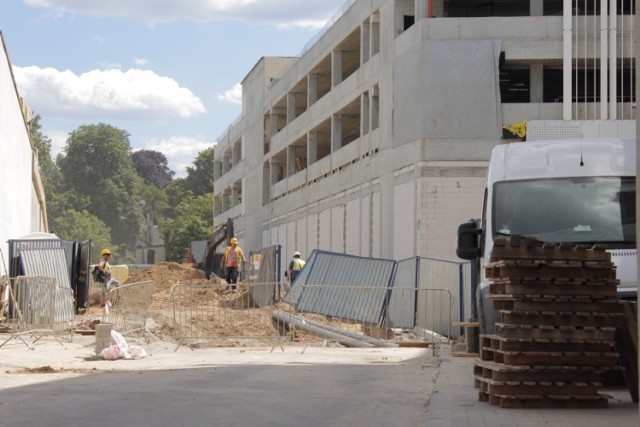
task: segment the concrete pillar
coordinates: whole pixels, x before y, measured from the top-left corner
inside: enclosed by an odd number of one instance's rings
[[[222,169],[222,173],[223,175],[227,173],[230,169],[230,156],[225,153],[224,157],[223,155]]]
[[[233,145],[231,159],[232,166],[234,166],[240,161],[241,157],[241,148],[240,144],[237,143]]]
[[[240,194],[239,188],[235,185],[232,187],[231,196],[231,206],[233,207],[237,206],[240,202],[239,196]]]
[[[307,133],[307,164],[310,165],[316,162],[318,154],[317,148],[318,150],[317,141],[317,133],[314,131],[312,131]]]
[[[374,14],[371,18],[370,27],[371,25],[370,32],[370,46],[371,52],[370,57],[372,57],[378,53],[380,49],[380,19],[379,14]]]
[[[279,182],[279,175],[280,167],[284,165],[283,161],[271,159],[271,171],[270,169],[271,177],[271,183],[272,185],[278,182]]]
[[[317,100],[317,90],[318,74],[309,74],[307,77],[308,81],[307,82],[307,108],[310,108]]]
[[[530,64],[530,103],[542,103],[544,90],[543,83],[543,64]]]
[[[378,128],[379,124],[379,88],[375,85],[371,92],[370,97],[370,130],[374,130]]]
[[[369,132],[370,118],[370,100],[368,92],[365,92],[361,97],[360,130],[360,135],[363,136]]]
[[[270,117],[270,137],[273,137],[278,131],[278,123],[279,117],[278,113],[274,110],[272,110],[269,117]]]
[[[415,18],[416,22],[421,19],[423,19],[428,18],[429,8],[429,3],[433,0],[415,0]]]
[[[543,16],[544,14],[543,0],[530,0],[530,16]]]
[[[221,174],[222,166],[221,162],[217,161],[214,161],[214,177],[213,175],[214,182],[218,179],[220,178]]]
[[[342,116],[339,114],[333,114],[331,122],[331,151],[334,152],[342,147]]]
[[[369,60],[371,52],[370,51],[370,25],[368,19],[361,24],[361,46],[360,50],[361,56],[361,64],[365,63]]]
[[[287,124],[291,123],[296,117],[296,93],[292,92],[288,92],[287,95],[287,109],[286,114],[287,120]]]
[[[573,80],[572,65],[573,55],[572,50],[573,46],[572,9],[572,0],[563,0],[563,120],[572,120],[572,92]]]
[[[223,192],[222,203],[222,211],[225,212],[229,210],[230,208],[230,193],[228,189]]]
[[[609,44],[609,120],[617,120],[617,31],[617,0],[610,0],[609,6],[610,10],[609,19],[609,27],[610,33]]]
[[[296,151],[294,146],[291,146],[287,147],[287,176],[292,176],[296,173],[295,168],[296,170],[296,164],[295,160],[296,156]]]
[[[607,0],[601,0],[600,19],[600,89],[600,120],[607,120],[608,116],[608,42],[609,33],[608,24],[608,5]]]
[[[338,85],[342,82],[342,51],[332,51],[331,55],[332,69],[332,89]]]
[[[222,212],[222,196],[223,195],[219,194],[214,196],[214,216],[219,216]]]

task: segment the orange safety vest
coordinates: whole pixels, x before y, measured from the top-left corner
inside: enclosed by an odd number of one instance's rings
[[[231,265],[234,266],[239,266],[240,263],[243,258],[242,257],[242,250],[237,245],[235,250],[236,260],[236,265]],[[231,247],[227,247],[223,258],[221,267],[227,267],[227,265],[229,257],[229,253],[231,249]]]

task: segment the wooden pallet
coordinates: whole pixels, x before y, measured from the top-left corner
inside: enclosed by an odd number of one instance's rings
[[[580,282],[590,280],[595,280],[616,279],[616,270],[610,267],[606,268],[601,268],[593,267],[587,268],[583,266],[573,267],[560,267],[544,265],[540,266],[525,267],[513,265],[508,267],[502,260],[488,265],[485,269],[486,278],[491,279],[505,279],[516,280],[522,278],[530,278],[538,280],[548,280],[569,279]]]
[[[592,396],[598,394],[598,387],[602,387],[602,383],[593,383],[581,381],[576,382],[558,381],[500,381],[476,376],[474,380],[474,385],[482,392],[498,395],[528,396],[535,395],[545,396],[550,395],[577,396]]]
[[[606,408],[608,405],[608,396],[603,395],[587,396],[558,396],[554,395],[544,396],[535,395],[527,396],[499,395],[493,395],[480,391],[479,394],[479,400],[488,402],[492,405],[498,405],[503,408],[526,408],[530,409],[547,408],[566,409],[571,408],[575,409]]]
[[[612,341],[571,340],[537,340],[526,338],[517,339],[501,337],[497,335],[481,335],[481,347],[491,349],[514,352],[548,351],[555,352],[610,352],[614,344]]]
[[[493,295],[510,295],[515,299],[521,296],[532,298],[539,297],[546,295],[551,296],[594,297],[598,296],[605,297],[617,297],[617,285],[604,283],[590,283],[586,282],[582,283],[569,282],[565,283],[542,283],[538,282],[530,283],[498,282],[494,282],[490,284],[490,293]]]
[[[624,316],[620,313],[566,312],[540,311],[522,311],[500,310],[501,319],[502,323],[515,324],[538,325],[574,326],[581,327],[597,326],[604,327],[619,327],[623,321]]]
[[[499,336],[506,338],[536,339],[557,340],[581,340],[604,341],[615,341],[615,328],[607,327],[598,328],[596,327],[589,327],[579,328],[570,326],[560,327],[556,327],[552,326],[548,327],[543,326],[535,327],[528,325],[517,325],[502,323],[496,323],[496,331]]]
[[[554,381],[577,382],[585,382],[600,383],[604,374],[611,371],[619,370],[619,367],[594,367],[560,366],[510,366],[490,361],[477,361],[474,366],[474,376],[478,376],[499,381]]]
[[[481,351],[481,360],[492,360],[496,362],[511,366],[554,366],[559,365],[563,366],[600,367],[609,367],[617,365],[619,358],[618,354],[613,352],[552,352],[546,351],[524,352],[514,352],[499,350],[484,347]]]
[[[617,298],[605,298],[601,299],[591,298],[582,300],[580,299],[544,297],[518,298],[512,295],[489,295],[493,302],[496,309],[500,310],[550,312],[577,312],[600,313],[623,313],[623,308],[619,303]]]

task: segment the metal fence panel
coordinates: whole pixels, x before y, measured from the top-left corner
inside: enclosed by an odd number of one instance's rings
[[[226,285],[201,284],[187,285],[179,285],[174,288],[172,295],[174,314],[174,333],[179,347],[188,340],[203,340],[208,341],[222,339],[255,338],[259,339],[279,337],[281,328],[272,321],[271,314],[274,306],[268,307],[262,307],[256,304],[252,297],[253,293],[259,295],[269,291],[275,287],[277,283],[251,283],[249,284],[238,284],[236,292],[228,292]]]
[[[452,312],[452,322],[461,322],[465,317],[465,307],[461,300],[467,299],[464,294],[465,288],[461,285],[463,277],[461,273],[461,266],[463,263],[452,261],[424,258],[420,258],[418,268],[418,289],[447,289],[455,299],[454,304],[455,309]],[[417,316],[417,325],[430,330],[434,330],[434,323],[443,324],[440,320],[445,313],[436,307],[436,311],[429,313],[418,311]],[[456,338],[461,335],[460,327],[451,329],[452,338]],[[418,307],[419,308],[425,306],[418,300]],[[435,330],[439,333],[443,332]]]
[[[349,255],[319,251],[314,251],[294,284],[293,289],[300,285],[315,285],[300,288],[300,290],[292,294],[294,299],[288,296],[288,302],[294,302],[297,307],[304,311],[321,313],[347,319],[368,322],[375,322],[380,320],[389,295],[388,288],[391,282],[395,268],[395,262],[391,260],[358,257]],[[324,290],[323,285],[330,286],[337,286],[338,292]]]
[[[113,324],[115,329],[122,334],[126,334],[140,330],[144,330],[148,316],[154,289],[154,281],[146,281],[119,286],[109,291],[107,300],[108,299],[110,306],[108,312],[103,317],[102,322]]]
[[[275,285],[279,281],[278,274],[278,268],[280,260],[280,246],[278,245],[250,252],[250,262],[249,281],[252,283],[272,283],[272,287],[262,286],[250,287],[253,300],[258,306],[266,306],[273,305],[279,297],[277,293],[280,289]]]
[[[24,275],[31,276],[54,277],[57,281],[58,286],[66,288],[71,288],[68,272],[65,249],[60,247],[59,248],[37,249],[19,249],[19,255]]]
[[[0,348],[13,339],[19,339],[26,345],[31,348],[33,344],[43,337],[51,335],[57,338],[56,333],[61,335],[68,334],[69,341],[71,339],[70,322],[61,319],[68,318],[68,310],[73,316],[73,298],[71,289],[55,287],[56,278],[31,276],[29,277],[18,277],[8,285],[9,305],[4,323],[11,331],[11,336],[2,343]],[[36,339],[31,343],[27,342],[23,336],[28,336]]]
[[[393,282],[393,286],[387,312],[386,320],[389,327],[402,328],[414,328],[416,319],[416,293],[409,290],[415,291],[417,284],[417,264],[418,260],[415,258],[410,258],[398,262]]]

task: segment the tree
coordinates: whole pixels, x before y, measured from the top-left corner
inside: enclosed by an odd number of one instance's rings
[[[170,170],[166,156],[161,152],[150,150],[140,150],[133,153],[132,158],[135,169],[137,173],[145,182],[147,184],[153,185],[161,189],[165,188],[171,181],[176,172]]]
[[[192,241],[208,239],[213,230],[212,217],[212,210],[213,193],[200,196],[196,196],[189,194],[176,206],[172,217],[161,222],[160,229],[167,239],[167,260],[179,261],[183,259],[185,254],[185,249],[190,247]]]
[[[50,184],[54,177],[58,172],[57,167],[51,156],[51,139],[49,138],[41,132],[40,115],[35,115],[29,122],[29,132],[32,145],[37,150],[39,167],[42,179],[44,184]]]
[[[91,239],[93,246],[91,259],[94,264],[100,261],[100,250],[104,248],[109,248],[116,258],[119,250],[111,241],[110,236],[111,232],[108,226],[96,217],[85,210],[80,212],[69,208],[62,216],[57,218],[57,227],[56,232],[59,237],[66,240],[86,240]]]
[[[200,152],[192,163],[192,166],[187,167],[186,188],[194,194],[197,195],[202,195],[214,192],[213,191],[213,170],[214,148],[213,146]]]
[[[71,133],[63,152],[56,159],[62,175],[62,192],[71,192],[88,201],[87,211],[101,220],[110,228],[112,241],[116,244],[133,248],[140,233],[143,221],[139,193],[140,182],[135,171],[131,157],[131,149],[129,141],[129,135],[126,131],[101,123],[96,125],[83,125]]]

